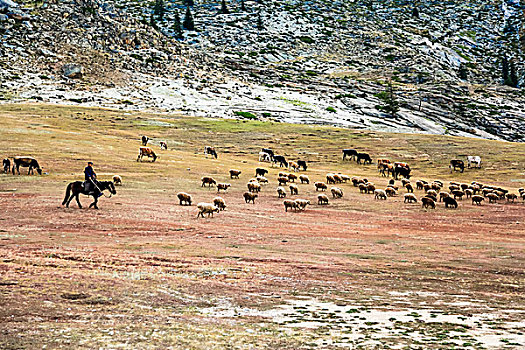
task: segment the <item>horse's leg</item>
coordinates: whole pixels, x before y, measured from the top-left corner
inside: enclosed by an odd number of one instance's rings
[[[77,193],[74,195],[79,208],[82,208],[82,206],[79,200],[79,193]],[[73,197],[73,194],[71,198],[69,201],[71,201]],[[68,203],[69,205],[69,202]]]

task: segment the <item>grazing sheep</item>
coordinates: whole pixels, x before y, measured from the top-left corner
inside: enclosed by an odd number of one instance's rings
[[[177,192],[177,196],[180,202],[180,205],[185,205],[184,203],[188,204],[186,205],[191,205],[192,201],[192,196],[187,193],[183,192],[179,192],[178,194]]]
[[[403,187],[407,187],[405,186],[410,183],[410,180],[407,179],[403,179],[401,180]]]
[[[231,187],[231,184],[227,183],[218,183],[217,186],[217,192],[220,192],[220,190],[224,190],[226,192],[229,187]]]
[[[347,175],[341,174],[339,175],[342,181],[342,182],[347,183],[347,181],[351,181],[351,177]]]
[[[461,183],[460,186],[460,187],[463,191],[468,188],[469,188],[470,185],[465,183]]]
[[[201,187],[204,187],[207,183],[210,188],[212,185],[216,185],[216,181],[213,178],[209,177],[202,177],[201,179],[202,183]]]
[[[288,178],[290,182],[295,182],[295,181],[297,178],[298,177],[294,174],[288,174]]]
[[[229,169],[230,177],[231,179],[235,178],[239,178],[239,176],[241,173],[241,171],[240,170],[232,169],[230,171]]]
[[[122,185],[122,180],[121,176],[117,175],[114,175],[113,177],[113,181],[115,185]]]
[[[285,198],[286,196],[286,192],[284,188],[284,187],[279,186],[276,190],[277,190],[278,196],[280,198]]]
[[[360,193],[367,193],[367,186],[364,184],[359,184]]]
[[[333,174],[327,174],[326,176],[326,180],[327,184],[335,184],[336,182],[335,178],[334,178]]]
[[[426,194],[425,197],[428,198],[432,199],[434,202],[437,202],[437,197],[432,195]]]
[[[255,199],[259,196],[258,195],[254,193],[246,192],[243,195],[244,198],[246,203],[249,203],[250,201],[254,204]]]
[[[262,151],[260,153],[259,151],[259,156],[258,161],[261,162],[271,162],[272,156],[266,152]]]
[[[220,197],[216,197],[213,199],[213,203],[219,210],[223,210],[227,207],[226,206],[224,199]]]
[[[376,189],[374,192],[375,196],[375,199],[381,199],[385,200],[387,199],[387,195],[386,191],[380,189]]]
[[[421,200],[422,202],[422,206],[423,208],[427,208],[429,207],[433,209],[435,209],[436,205],[435,206],[435,201],[431,198],[427,197],[423,197]]]
[[[506,192],[504,191],[498,190],[494,192],[496,193],[494,194],[498,195],[499,199],[504,199],[506,194]]]
[[[471,199],[472,199],[472,204],[482,205],[481,204],[481,203],[485,198],[483,196],[479,195],[473,195]]]
[[[468,188],[464,190],[466,197],[467,198],[473,197],[471,196],[475,193],[474,192],[472,189]]]
[[[288,165],[289,165],[289,169],[293,169],[291,170],[295,171],[299,170],[299,166],[297,162],[293,161],[290,161]]]
[[[456,185],[450,185],[449,187],[449,191],[452,192],[456,190],[460,190],[460,186]]]
[[[368,183],[366,184],[367,192],[367,193],[372,194],[373,194],[376,188],[374,184],[372,183]]]
[[[449,197],[450,197],[450,194],[447,192],[440,192],[439,195],[439,200],[440,202],[443,201],[444,198]]]
[[[305,210],[306,206],[310,204],[310,202],[309,200],[301,199],[296,199],[295,202],[299,210]]]
[[[430,195],[437,198],[437,194],[438,195],[436,191],[431,189],[430,189],[425,192],[427,193],[425,194]]]
[[[324,194],[320,194],[317,196],[318,200],[318,205],[328,205],[329,201],[329,197]]]
[[[359,178],[355,177],[352,177],[351,181],[352,181],[354,187],[358,187],[359,186],[359,182],[360,182]]]
[[[331,192],[333,196],[333,198],[342,198],[343,196],[343,192],[341,188],[335,187],[331,187]]]
[[[408,193],[404,195],[404,203],[413,203],[411,202],[417,203],[417,197],[412,193]]]
[[[439,193],[442,188],[442,184],[441,184],[438,182],[434,181],[431,185],[431,188],[435,191]]]
[[[496,194],[494,193],[489,193],[488,195],[487,193],[487,198],[489,198],[489,203],[497,203],[497,200],[501,198]]]
[[[416,187],[418,190],[422,190],[424,188],[425,182],[423,180],[420,180],[416,181]]]
[[[282,186],[287,184],[289,180],[288,177],[278,177],[278,180],[279,186]]]
[[[304,171],[306,171],[308,167],[306,161],[302,160],[298,160],[297,163],[299,167],[298,171],[299,170],[301,169],[299,168],[303,168]]]
[[[257,193],[261,191],[261,185],[257,182],[249,182],[247,185],[248,190],[253,193]]]
[[[414,190],[413,186],[411,185],[413,184],[407,183],[405,186],[405,187],[409,193],[412,193]]]
[[[518,197],[516,194],[506,194],[506,197],[508,202],[510,201],[514,202]]]
[[[335,179],[336,183],[342,183],[343,181],[342,177],[338,174],[333,174],[333,178]]]
[[[299,178],[302,184],[303,183],[309,184],[310,182],[309,177],[306,175],[300,175]]]
[[[290,185],[289,188],[292,196],[293,195],[298,195],[298,187],[295,185]]]
[[[197,206],[199,210],[197,217],[202,216],[204,219],[204,214],[207,213],[209,218],[210,214],[213,218],[213,213],[216,212],[218,213],[219,212],[219,208],[217,208],[214,204],[201,202]]]
[[[266,176],[266,175],[268,172],[269,171],[263,168],[256,168],[256,172],[255,176]]]
[[[283,172],[279,172],[278,175],[278,177],[288,177],[289,175],[289,173]]]
[[[285,208],[285,212],[287,212],[288,208],[292,209],[297,210],[298,207],[296,202],[292,200],[285,200],[284,199],[283,204]]]
[[[385,192],[387,196],[392,197],[396,195],[397,195],[397,193],[396,189],[390,186],[389,186],[383,191]]]
[[[462,198],[465,194],[465,192],[460,190],[454,190],[456,191],[452,191],[452,196],[453,194],[454,199],[458,199],[459,197],[459,200],[462,200]]]
[[[453,198],[449,196],[443,198],[443,202],[445,203],[445,208],[454,207],[455,209],[459,206],[458,205],[457,201]]]
[[[483,196],[486,197],[488,194],[493,192],[494,190],[491,188],[484,188],[482,191]]]
[[[432,189],[430,184],[426,183],[428,184],[424,184],[423,187],[424,191],[427,192]]]
[[[327,185],[323,182],[315,182],[314,184],[316,188],[316,191],[320,191],[318,190],[325,191],[327,189]]]
[[[266,177],[262,176],[258,176],[254,179],[258,182],[262,185],[262,184],[266,184],[269,183],[268,179]]]

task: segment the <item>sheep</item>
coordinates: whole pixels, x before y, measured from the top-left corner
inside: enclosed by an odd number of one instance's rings
[[[285,200],[284,199],[283,204],[285,208],[286,213],[289,207],[291,209],[297,210],[298,207],[296,202],[292,200]]]
[[[359,184],[360,193],[367,193],[367,186],[364,184]]]
[[[397,195],[397,193],[396,189],[390,186],[389,186],[383,191],[385,192],[387,196],[392,197],[396,195]]]
[[[430,194],[426,194],[424,197],[432,199],[434,202],[437,202],[437,197]]]
[[[401,180],[403,187],[406,187],[407,184],[410,184],[410,180],[406,179],[403,179]]]
[[[336,182],[335,178],[334,178],[333,174],[327,174],[326,176],[326,180],[327,184],[335,184]]]
[[[335,179],[336,183],[342,183],[343,181],[342,177],[338,174],[333,174],[333,178]]]
[[[460,190],[460,186],[455,185],[451,185],[448,187],[450,192],[452,192],[456,190]]]
[[[180,205],[186,205],[183,203],[187,203],[187,205],[191,205],[192,201],[192,196],[187,193],[183,192],[179,192],[178,194],[177,192],[177,196],[180,202]]]
[[[439,200],[440,202],[443,201],[444,198],[449,197],[450,197],[450,194],[447,192],[440,192],[439,195]]]
[[[443,202],[445,203],[445,208],[454,207],[455,209],[459,206],[458,205],[457,201],[453,198],[449,196],[443,198]]]
[[[226,206],[224,199],[220,197],[216,197],[213,199],[213,203],[219,210],[223,210],[227,207]]]
[[[247,185],[249,192],[260,192],[261,190],[261,185],[257,182],[249,182]]]
[[[495,190],[495,194],[500,198],[498,199],[504,199],[506,194],[506,192],[504,191],[498,190],[496,192]]]
[[[289,173],[283,172],[279,172],[278,175],[278,177],[288,177],[289,175]]]
[[[463,191],[468,188],[469,188],[469,184],[463,183],[461,184],[460,185],[460,186]]]
[[[213,178],[209,177],[202,177],[201,179],[202,183],[201,187],[204,187],[207,183],[209,187],[216,184],[216,182]]]
[[[324,194],[320,194],[317,196],[318,200],[318,205],[328,205],[329,201],[329,197]]]
[[[442,187],[442,184],[440,182],[434,181],[433,183],[432,181],[431,188],[434,190],[439,193]]]
[[[316,187],[316,191],[320,191],[318,190],[325,191],[327,189],[327,185],[323,182],[315,182],[314,185]]]
[[[259,196],[258,195],[254,193],[246,192],[243,195],[244,198],[246,203],[249,203],[250,201],[254,204],[255,199]]]
[[[425,192],[427,193],[425,194],[430,195],[437,198],[437,192],[434,190],[430,189]]]
[[[468,188],[464,190],[466,197],[467,198],[473,197],[472,196],[474,193],[472,189]]]
[[[229,170],[230,176],[231,179],[235,178],[239,178],[240,173],[241,175],[241,170],[231,169]]]
[[[201,202],[197,206],[199,210],[197,217],[202,216],[204,219],[204,213],[208,213],[208,217],[211,215],[213,218],[213,213],[216,212],[218,213],[219,212],[219,208],[217,208],[214,204]]]
[[[289,164],[289,169],[293,169],[291,170],[296,171],[300,168],[299,167],[298,163],[294,161],[290,161]]]
[[[412,185],[413,184],[407,183],[405,186],[405,187],[409,193],[413,193],[414,189]]]
[[[360,179],[359,181],[359,178],[355,177],[352,177],[351,181],[352,181],[354,187],[358,187],[359,183]]]
[[[423,188],[425,192],[427,192],[432,189],[431,185],[427,183],[423,185]]]
[[[277,190],[278,196],[279,198],[283,198],[286,197],[286,192],[284,188],[284,187],[279,186],[276,190]]]
[[[220,192],[220,190],[224,190],[226,192],[229,187],[231,187],[231,184],[227,183],[218,183],[217,186],[217,192]]]
[[[306,206],[310,204],[310,202],[309,200],[301,199],[296,199],[295,202],[299,210],[305,210]]]
[[[418,190],[422,190],[424,186],[425,182],[423,180],[420,180],[416,181],[416,187]]]
[[[381,199],[386,200],[387,198],[387,194],[384,190],[378,189],[377,188],[374,192],[375,196],[375,199]]]
[[[404,195],[404,203],[413,203],[411,202],[417,203],[417,197],[412,193],[408,193]]]
[[[342,180],[342,182],[347,183],[347,181],[351,181],[351,180],[350,176],[342,174],[340,174],[340,176]]]
[[[435,201],[431,198],[427,197],[423,197],[421,200],[422,202],[422,206],[423,208],[427,208],[429,207],[433,209],[435,209],[436,205],[435,206]]]
[[[309,184],[310,182],[309,177],[306,175],[300,175],[299,178],[302,184],[303,183]]]
[[[266,176],[266,175],[268,172],[269,171],[263,168],[256,168],[256,172],[255,176]]]
[[[291,195],[298,195],[298,187],[295,185],[290,185],[289,187]]]
[[[262,185],[262,184],[266,184],[269,183],[268,179],[266,177],[262,176],[258,176],[254,179],[258,182]]]
[[[343,192],[341,188],[335,187],[331,187],[331,192],[333,196],[333,198],[342,198],[343,196]]]
[[[494,193],[489,193],[488,195],[487,193],[487,198],[489,198],[489,203],[497,203],[497,200],[500,199],[498,195]]]
[[[486,199],[483,196],[479,195],[474,195],[470,198],[472,199],[472,204],[482,205],[481,204],[481,202]]]
[[[367,192],[367,193],[372,194],[373,194],[376,188],[374,184],[372,183],[368,183],[366,184]]]
[[[289,180],[288,177],[278,177],[278,180],[279,186],[282,186],[287,184]]]
[[[161,141],[159,142],[160,146],[160,149],[163,150],[163,149],[166,150],[168,149],[167,144],[167,142],[165,141]]]
[[[118,185],[122,185],[122,180],[121,176],[117,175],[114,175],[113,177],[113,181],[116,186]]]
[[[297,178],[298,177],[294,174],[288,174],[288,178],[290,182],[295,182],[295,181]]]
[[[453,193],[452,194],[454,198],[455,199],[459,198],[461,201],[463,196],[464,196],[465,192],[460,190],[455,190],[451,192]]]

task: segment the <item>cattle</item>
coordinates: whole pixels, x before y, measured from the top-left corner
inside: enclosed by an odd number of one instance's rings
[[[210,155],[216,159],[218,158],[218,156],[216,151],[214,147],[209,146],[205,146],[204,148],[204,152],[206,159],[208,155]]]
[[[400,175],[405,178],[408,179],[410,178],[410,174],[411,170],[408,166],[396,165],[394,165],[393,172],[393,177],[396,179],[398,179],[399,175]]]
[[[8,158],[4,158],[6,159],[3,159],[3,169],[4,173],[8,173],[10,172],[11,164],[10,160]]]
[[[279,199],[280,198],[282,198],[286,197],[286,192],[284,188],[285,187],[280,186],[279,187],[278,186],[276,190],[278,194]]]
[[[268,153],[264,152],[259,152],[259,156],[258,161],[261,162],[269,162],[269,164],[272,160],[272,158]]]
[[[213,178],[205,176],[206,177],[202,177],[201,180],[202,184],[201,187],[204,187],[207,183],[208,187],[211,187],[212,185],[216,185],[216,181]]]
[[[389,164],[392,162],[388,159],[379,159],[377,160],[378,168],[379,169],[382,164]]]
[[[365,164],[368,162],[370,164],[372,164],[372,160],[369,154],[365,153],[359,153],[357,154],[357,158],[356,160],[358,164],[362,164],[361,163],[362,160],[364,165]]]
[[[231,187],[231,184],[227,183],[218,183],[217,186],[217,192],[221,192],[219,191],[222,190],[226,192],[229,187]]]
[[[155,162],[158,157],[156,155],[152,149],[148,147],[140,147],[139,150],[139,154],[137,158],[137,163],[140,159],[141,162],[144,156],[147,156],[149,158],[153,158],[153,161],[151,162]]]
[[[306,171],[308,166],[307,165],[306,161],[302,160],[298,160],[297,163],[299,167],[303,169],[303,171]]]
[[[263,168],[256,168],[256,172],[255,176],[265,176],[268,172],[269,171]]]
[[[220,210],[225,210],[226,206],[225,201],[223,198],[219,197],[215,197],[213,200],[213,204]]]
[[[143,146],[147,146],[147,144],[149,141],[150,140],[149,137],[148,137],[144,135],[141,137],[141,141]]]
[[[421,198],[422,203],[422,207],[425,208],[429,208],[435,209],[436,205],[435,206],[435,202],[432,198],[426,197],[422,197],[424,198]]]
[[[266,148],[262,148],[262,152],[263,152],[269,155],[271,161],[273,161],[274,155],[274,151],[272,149]]]
[[[467,156],[467,167],[470,168],[472,167],[477,168],[481,168],[481,157],[477,156]]]
[[[482,205],[481,204],[481,203],[484,199],[484,197],[480,195],[473,195],[471,199],[472,199],[472,204]]]
[[[297,185],[290,185],[289,187],[291,195],[298,195],[298,189]]]
[[[303,183],[309,184],[310,182],[309,177],[305,175],[300,175],[299,178],[302,184]]]
[[[316,191],[320,191],[318,190],[325,191],[327,189],[327,185],[323,182],[315,182],[314,185],[316,189]]]
[[[404,195],[404,203],[408,203],[406,202],[413,203],[411,202],[417,203],[417,197],[412,193],[408,193]]]
[[[390,176],[391,172],[393,175],[394,170],[394,166],[391,164],[386,163],[382,163],[378,166],[379,172],[382,176],[388,177],[389,176]]]
[[[241,173],[241,171],[240,170],[232,169],[230,171],[229,169],[230,177],[231,179],[235,178],[239,178],[239,176]]]
[[[453,198],[449,196],[443,198],[443,202],[445,203],[445,208],[454,207],[452,208],[457,208],[458,206],[458,205],[457,201]]]
[[[285,200],[284,199],[283,204],[285,208],[285,212],[287,212],[288,208],[292,209],[297,210],[297,203],[295,201],[291,200]]]
[[[345,157],[349,157],[351,161],[352,160],[355,159],[355,158],[358,154],[357,150],[353,149],[343,149],[342,151],[343,153],[343,157],[342,159],[343,161],[347,158]]]
[[[12,172],[13,176],[15,173],[15,169],[17,172],[19,176],[20,174],[20,167],[27,167],[28,169],[28,175],[34,174],[34,169],[36,169],[38,174],[42,176],[42,170],[38,162],[35,158],[27,156],[17,156],[13,158]]]
[[[167,142],[165,141],[160,141],[160,149],[163,150],[163,149],[166,150],[168,149],[167,144]]]
[[[182,192],[180,192],[176,194],[179,200],[181,206],[182,205],[191,205],[192,201],[192,197],[188,193]]]
[[[288,167],[294,171],[296,171],[300,168],[299,167],[298,163],[294,161],[290,161],[288,166],[290,166]]]
[[[248,192],[245,192],[243,195],[245,202],[248,203],[251,201],[254,205],[255,202],[255,200],[258,196],[257,194]]]
[[[332,187],[331,190],[331,192],[333,196],[333,198],[342,198],[343,196],[343,190],[340,188],[336,187]]]
[[[320,194],[317,196],[318,200],[318,205],[327,205],[329,202],[329,197],[324,194]]]
[[[452,173],[453,169],[455,172],[459,168],[462,174],[464,171],[465,166],[463,161],[462,160],[454,159],[450,161],[449,169],[450,167],[450,173]]]
[[[219,212],[219,208],[217,208],[214,204],[210,203],[206,203],[202,202],[203,203],[198,203],[197,208],[198,206],[199,212],[197,218],[201,215],[204,219],[204,213],[207,213],[209,218],[210,214],[213,218],[213,213],[216,212],[218,213]]]
[[[284,156],[280,155],[274,155],[272,160],[274,165],[276,165],[278,162],[280,167],[288,167],[288,163],[285,158]]]
[[[113,178],[112,178],[115,185],[115,186],[120,185],[122,185],[122,180],[121,176],[117,175],[114,175]]]

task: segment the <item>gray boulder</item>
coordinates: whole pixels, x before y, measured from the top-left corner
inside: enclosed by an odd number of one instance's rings
[[[78,64],[70,63],[69,64],[65,64],[62,68],[64,76],[68,78],[76,79],[78,78],[82,78],[82,77],[84,73],[84,67]]]

